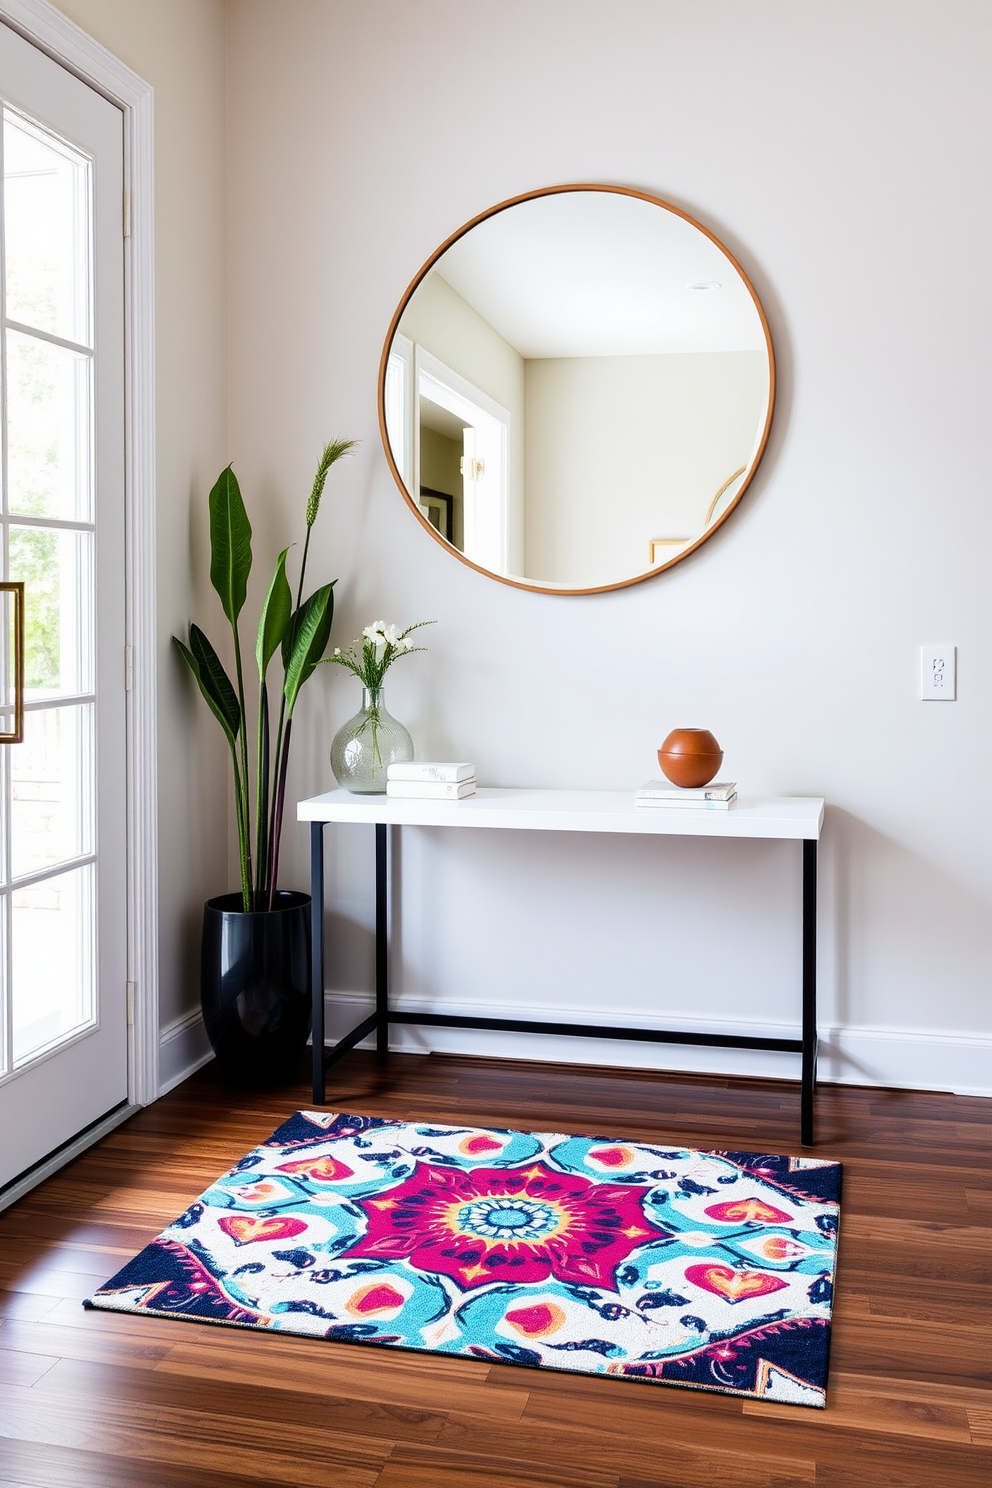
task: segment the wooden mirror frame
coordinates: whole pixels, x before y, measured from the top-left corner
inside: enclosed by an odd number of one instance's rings
[[[452,234],[430,255],[408,286],[389,324],[380,361],[377,396],[379,430],[389,469],[404,500],[421,526],[449,553],[474,571],[505,585],[535,593],[571,596],[612,592],[653,578],[681,562],[705,543],[723,525],[740,502],[751,483],[763,457],[770,431],[775,406],[776,374],[774,350],[765,312],[748,274],[730,251],[710,230],[684,210],[652,194],[622,186],[586,182],[539,188],[507,199],[475,216]],[[625,579],[602,585],[570,588],[500,574],[473,561],[440,534],[422,512],[402,478],[393,455],[386,424],[385,387],[388,361],[399,323],[414,293],[447,250],[479,224],[510,208],[535,199],[572,192],[598,192],[639,199],[678,216],[708,238],[734,268],[753,301],[763,333],[768,361],[769,388],[764,424],[743,483],[725,510],[697,539],[668,561]]]

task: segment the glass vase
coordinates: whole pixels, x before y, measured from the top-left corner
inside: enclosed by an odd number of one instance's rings
[[[338,730],[331,744],[330,760],[333,773],[339,785],[356,794],[384,794],[386,790],[386,771],[389,763],[412,760],[414,756],[413,741],[407,729],[388,713],[384,703],[382,689],[363,688],[362,709]]]

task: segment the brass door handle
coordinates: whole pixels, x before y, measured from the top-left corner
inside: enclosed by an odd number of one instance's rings
[[[14,726],[10,731],[0,730],[0,743],[11,744],[23,742],[24,733],[25,633],[25,586],[23,581],[0,581],[0,594],[9,593],[13,600],[13,614],[5,648],[13,652],[13,672],[14,694],[13,702]],[[9,705],[4,707],[4,713],[9,712]]]

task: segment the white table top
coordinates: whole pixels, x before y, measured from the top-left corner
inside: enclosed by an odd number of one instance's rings
[[[297,803],[298,821],[432,826],[742,838],[818,840],[822,828],[824,800],[810,797],[739,797],[729,810],[636,807],[634,792],[480,788],[475,795],[458,801],[395,798],[382,795],[355,795],[341,788]]]

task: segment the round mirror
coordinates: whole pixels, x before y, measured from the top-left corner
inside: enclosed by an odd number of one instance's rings
[[[763,454],[774,406],[774,359],[766,319],[751,283],[730,253],[698,222],[661,200],[622,187],[583,185],[552,188],[512,199],[471,221],[441,246],[415,278],[393,318],[382,357],[379,392],[380,426],[393,477],[419,519],[456,557],[506,583],[546,592],[588,593],[633,584],[676,563],[708,538],[741,499]]]

